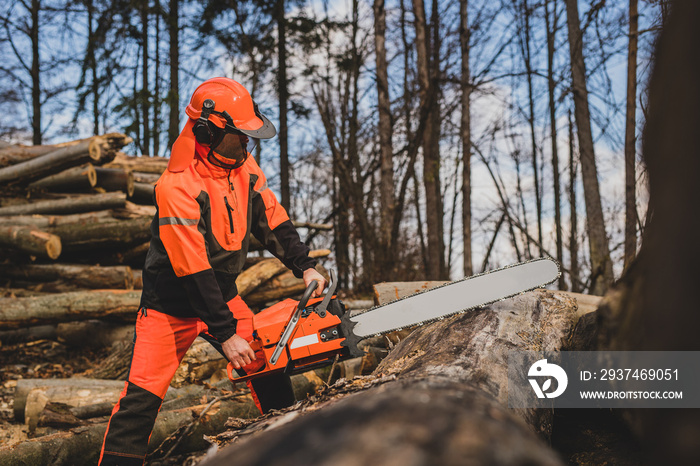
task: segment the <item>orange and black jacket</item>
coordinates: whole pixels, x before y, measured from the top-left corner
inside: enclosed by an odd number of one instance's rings
[[[236,322],[226,303],[238,295],[235,281],[244,264],[251,233],[292,271],[296,277],[301,278],[304,270],[315,266],[316,261],[308,256],[309,249],[300,239],[286,212],[268,187],[266,179],[253,157],[249,157],[243,166],[232,170],[220,168],[207,161],[205,148],[197,145],[197,154],[192,164],[182,172],[165,172],[156,184],[154,194],[157,211],[151,226],[152,238],[143,273],[143,291],[140,306],[178,317],[199,317],[208,325],[209,333],[223,342],[235,334]]]

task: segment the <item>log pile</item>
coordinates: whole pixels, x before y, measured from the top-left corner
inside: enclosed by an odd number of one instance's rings
[[[168,159],[156,157],[129,157],[118,151],[132,139],[116,133],[56,145],[34,146],[0,144],[0,291],[0,431],[8,432],[0,441],[0,464],[94,464],[107,419],[128,371],[135,320],[140,299],[141,271],[151,238],[150,227],[156,208],[152,205],[154,185],[167,167]],[[154,449],[167,447],[165,441],[186,425],[191,435],[199,435],[198,440],[185,442],[177,449],[202,447],[201,434],[218,434],[229,416],[250,417],[257,415],[247,391],[231,393],[225,370],[226,361],[204,341],[198,341],[186,356],[172,383],[175,395],[165,403],[152,439]],[[252,254],[237,282],[241,294],[255,310],[277,300],[300,295],[305,286],[276,259],[261,255]],[[294,376],[294,387],[299,399],[315,393],[315,388],[328,381],[329,371]],[[8,354],[35,354],[29,348],[49,348],[40,353],[40,364],[21,359],[8,363]],[[79,365],[68,358],[50,364],[54,348],[81,357]],[[329,225],[295,224],[307,229],[330,229]],[[319,259],[330,255],[330,250],[318,250],[311,253]],[[251,250],[262,250],[262,246],[251,238]]]

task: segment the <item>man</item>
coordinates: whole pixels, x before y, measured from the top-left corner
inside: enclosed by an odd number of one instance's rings
[[[256,356],[248,343],[252,340],[252,313],[237,293],[235,280],[245,264],[250,232],[307,285],[316,279],[319,285],[314,295],[319,296],[326,280],[314,269],[316,261],[308,256],[309,249],[303,242],[267,184],[265,176],[250,153],[257,140],[275,137],[276,129],[260,112],[244,86],[228,78],[212,78],[196,89],[185,111],[190,118],[172,148],[168,169],[156,184],[154,194],[157,211],[151,226],[152,238],[143,273],[143,291],[136,327],[131,365],[125,388],[112,413],[100,457],[100,465],[143,465],[149,437],[168,386],[184,354],[199,334],[214,341],[235,369],[254,371]],[[274,375],[259,378],[248,384],[261,412],[288,406],[295,401],[288,375]]]

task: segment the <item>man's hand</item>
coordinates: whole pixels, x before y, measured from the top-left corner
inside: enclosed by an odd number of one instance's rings
[[[254,352],[246,340],[235,334],[227,340],[221,345],[224,353],[235,369],[239,369],[244,366],[250,364],[252,360],[256,359]]]
[[[308,287],[314,280],[318,282],[318,286],[312,294],[312,297],[317,297],[321,296],[323,289],[326,287],[327,283],[326,279],[314,268],[307,268],[303,273],[303,279],[306,287]]]

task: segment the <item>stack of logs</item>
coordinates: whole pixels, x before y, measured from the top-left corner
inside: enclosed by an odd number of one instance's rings
[[[123,134],[107,134],[53,146],[0,145],[0,310],[0,345],[47,339],[69,346],[112,348],[110,356],[74,381],[53,381],[60,393],[69,393],[67,399],[52,397],[43,379],[23,379],[6,381],[20,393],[34,391],[27,405],[14,399],[15,420],[24,421],[34,435],[43,435],[42,426],[65,427],[85,424],[80,420],[71,425],[62,414],[56,422],[55,403],[74,407],[71,416],[83,418],[74,411],[86,403],[93,404],[106,385],[110,407],[99,410],[98,417],[107,414],[116,400],[110,382],[124,379],[128,366],[133,329],[140,298],[141,272],[151,237],[150,226],[156,210],[152,200],[154,185],[167,166],[168,159],[156,157],[129,157],[118,151],[132,140]],[[237,281],[239,293],[254,310],[279,300],[300,295],[304,290],[304,282],[296,277],[277,259],[251,252]],[[183,389],[196,379],[213,385],[225,375],[225,361],[206,344],[198,341],[186,357],[172,385]],[[86,400],[75,398],[71,388],[95,386]],[[294,223],[305,230],[329,230],[330,225]],[[330,250],[317,250],[310,253],[317,258],[329,256]],[[261,251],[263,246],[251,237],[250,250]],[[246,416],[254,416],[252,404],[245,402]],[[200,403],[203,396],[198,390],[195,401],[179,407]],[[4,462],[6,451],[0,448],[0,465]],[[297,391],[309,391],[308,384],[303,383]],[[189,410],[182,420],[192,419]],[[314,385],[324,383],[316,376]],[[221,427],[228,416],[222,416]],[[85,377],[95,381],[87,384]]]
[[[0,280],[5,298],[0,309],[0,331],[40,324],[51,324],[64,321],[104,317],[133,316],[132,310],[137,306],[138,292],[128,291],[141,288],[141,271],[150,240],[150,225],[156,208],[152,205],[154,184],[167,167],[168,159],[157,157],[129,157],[118,151],[132,140],[123,134],[113,133],[58,145],[44,146],[11,145],[0,148]],[[240,293],[253,308],[303,292],[303,285],[275,259],[251,257],[247,264],[250,268],[238,280]],[[296,224],[300,228],[330,229],[328,225]],[[251,237],[251,250],[261,250],[262,246]],[[330,251],[314,251],[316,258],[328,255]],[[121,291],[90,291],[86,290],[125,290]]]

